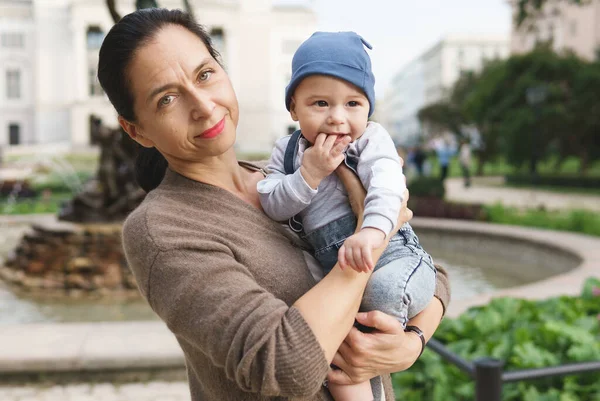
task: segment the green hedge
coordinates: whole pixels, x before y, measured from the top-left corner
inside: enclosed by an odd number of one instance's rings
[[[434,198],[443,199],[445,195],[445,188],[443,182],[439,178],[435,177],[419,177],[412,180],[408,183],[409,192],[411,197],[430,197]]]
[[[512,174],[505,176],[506,184],[516,186],[535,186],[546,187],[567,188],[590,189],[600,189],[600,177],[585,176],[577,175],[540,175],[535,178],[529,174]]]
[[[563,231],[568,231],[597,236],[600,236],[600,213],[584,210],[556,211],[551,211],[540,209],[530,209],[523,211],[516,208],[506,207],[501,204],[497,204],[490,206],[483,206],[483,220],[493,223],[535,227]]]
[[[483,357],[492,357],[505,361],[505,371],[554,366],[579,362],[600,360],[600,323],[598,314],[600,310],[600,280],[592,277],[586,281],[580,297],[559,297],[537,302],[510,298],[495,299],[487,306],[472,308],[456,319],[445,319],[434,336],[446,345],[453,352],[470,361]],[[405,372],[395,374],[393,378],[398,401],[472,401],[474,397],[474,381],[428,348],[412,368]],[[600,401],[600,372],[551,378],[504,384],[503,401]]]

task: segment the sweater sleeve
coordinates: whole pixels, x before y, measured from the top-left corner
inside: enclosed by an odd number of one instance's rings
[[[284,162],[285,151],[290,137],[286,137],[279,140],[273,150],[267,168],[269,172],[268,176],[257,184],[257,189],[263,209],[267,215],[276,221],[284,221],[299,213],[309,205],[319,190],[310,187],[303,177],[299,168],[293,174],[285,175]]]
[[[358,174],[367,192],[365,202],[364,221],[361,228],[370,227],[377,228],[383,231],[386,235],[390,233],[397,221],[402,201],[402,196],[406,187],[401,164],[394,144],[389,134],[379,123],[369,123],[366,131],[360,139],[364,144],[360,152],[358,167]]]
[[[214,241],[206,240],[204,249],[178,249],[160,252],[151,268],[147,293],[149,303],[158,315],[165,321],[172,332],[208,356],[214,365],[223,369],[227,377],[243,390],[267,396],[298,397],[308,397],[318,392],[328,370],[328,365],[323,352],[314,334],[298,310],[287,305],[260,286],[249,271],[235,259],[229,248]]]
[[[434,296],[439,299],[442,304],[443,308],[443,314],[445,315],[449,304],[451,300],[451,291],[449,279],[447,272],[442,266],[436,264],[435,267],[437,271],[436,278],[436,285],[435,289]]]

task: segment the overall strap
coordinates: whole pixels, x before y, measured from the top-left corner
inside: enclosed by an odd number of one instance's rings
[[[284,156],[284,171],[287,176],[295,173],[294,164],[298,150],[298,144],[300,139],[302,135],[300,130],[296,130],[291,136],[286,148]],[[303,227],[301,219],[299,215],[295,215],[289,219],[288,224],[293,231],[297,233],[303,233]]]
[[[295,172],[294,166],[294,162],[297,155],[298,149],[298,143],[301,136],[301,130],[296,130],[291,136],[286,148],[284,156],[284,171],[287,176]]]
[[[345,153],[344,161],[345,165],[349,168],[354,172],[354,174],[358,176],[358,171],[357,171],[359,159],[358,156],[349,154],[349,152]]]

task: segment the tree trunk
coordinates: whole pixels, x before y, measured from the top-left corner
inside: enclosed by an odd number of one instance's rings
[[[485,156],[484,152],[479,152],[478,156],[477,175],[479,176],[483,176],[484,174],[484,166],[487,159],[486,154]]]
[[[580,166],[579,170],[580,174],[584,175],[586,174],[589,167],[589,153],[587,150],[583,150],[580,154]]]
[[[189,1],[190,0],[183,0],[185,11],[191,16],[194,21],[197,21],[192,7]]]
[[[115,24],[116,23],[121,19],[121,17],[119,13],[118,13],[116,9],[115,0],[106,0],[106,4],[110,14]]]
[[[560,173],[560,169],[565,160],[567,156],[562,152],[561,151],[558,155],[558,156],[555,163],[554,162],[553,170],[555,174],[559,174]]]

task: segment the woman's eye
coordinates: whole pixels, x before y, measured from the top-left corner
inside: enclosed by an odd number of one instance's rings
[[[327,107],[328,105],[326,101],[318,100],[320,101],[316,101],[315,104],[319,107]]]
[[[159,107],[168,105],[173,101],[174,97],[173,95],[169,95],[162,97],[159,101]]]
[[[204,81],[208,80],[213,73],[213,71],[211,70],[208,70],[201,72],[198,77],[198,78],[200,81]]]

